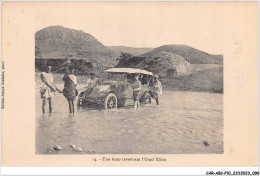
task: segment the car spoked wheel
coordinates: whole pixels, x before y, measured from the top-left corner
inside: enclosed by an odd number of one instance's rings
[[[107,108],[110,109],[116,108],[116,98],[114,96],[110,96],[112,97],[109,97],[107,104]]]
[[[117,96],[116,98],[115,94],[111,93],[106,97],[104,104],[105,111],[106,110],[113,109],[117,108]]]
[[[110,99],[108,101],[108,107],[109,109],[113,109],[115,107],[116,101],[114,97],[110,97]]]
[[[151,104],[151,95],[148,93],[146,93],[144,101],[144,104]]]

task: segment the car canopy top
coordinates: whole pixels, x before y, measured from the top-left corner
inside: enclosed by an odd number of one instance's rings
[[[112,73],[122,73],[120,74],[127,73],[129,74],[138,73],[150,75],[153,75],[153,73],[151,72],[146,71],[146,70],[131,68],[110,68],[112,69],[105,70],[105,72]]]

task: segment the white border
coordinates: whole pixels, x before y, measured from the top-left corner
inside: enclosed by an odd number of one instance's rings
[[[231,171],[231,173],[234,171],[250,171],[251,173],[254,171],[259,171],[259,165],[255,167],[2,167],[0,169],[0,175],[206,175],[206,171],[215,171],[213,172],[222,171]],[[258,19],[260,19],[260,12],[259,14],[260,5],[259,0],[250,0],[253,1],[258,1]],[[260,46],[259,44],[260,38],[259,32],[260,26],[258,22],[258,24],[258,49]],[[260,78],[260,71],[259,73],[260,64],[259,53],[258,56],[258,74]],[[199,0],[202,1],[225,1],[223,0]],[[260,125],[260,120],[258,120],[258,134],[260,133],[259,129]],[[260,94],[258,94],[258,105],[260,101]],[[245,0],[228,0],[231,1],[247,1]],[[259,157],[260,153],[258,152],[258,163],[260,163]],[[26,0],[29,1],[42,1],[40,0]],[[76,0],[79,1],[92,1],[90,0]],[[258,150],[259,152],[259,137],[258,139]],[[194,0],[181,0],[184,1],[196,1]],[[5,1],[15,1],[13,0],[3,0]],[[65,0],[55,0],[58,1],[67,1]],[[142,0],[145,1],[154,1],[152,0]],[[1,47],[0,49],[0,58],[1,56]],[[23,0],[14,0],[17,1],[25,1]],[[1,120],[0,121],[0,130],[1,128]],[[0,22],[1,20],[1,12],[0,14]],[[138,1],[136,0],[128,0],[131,1]],[[0,29],[0,36],[1,34],[1,27]],[[97,1],[103,1],[101,0],[94,0]],[[111,1],[109,0],[102,0],[105,1]],[[2,7],[1,3],[0,5],[1,9]],[[258,118],[259,116],[259,110],[258,112]],[[52,1],[50,0],[44,0],[47,1]],[[0,159],[0,164],[2,164]],[[260,52],[259,48],[258,53]],[[114,0],[119,1],[121,0]],[[176,1],[178,0],[171,0]],[[1,151],[1,144],[0,149]],[[0,38],[1,41],[1,35]],[[0,103],[1,106],[1,100]],[[1,134],[0,137],[1,140]],[[1,158],[1,152],[0,155]],[[1,118],[1,113],[0,117]]]
[[[2,175],[55,175],[111,175],[206,175],[206,171],[215,171],[213,172],[221,171],[225,172],[230,170],[231,174],[235,171],[250,171],[251,173],[254,171],[259,171],[257,167],[2,167]]]

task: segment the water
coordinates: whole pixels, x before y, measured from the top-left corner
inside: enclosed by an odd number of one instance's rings
[[[39,93],[39,89],[36,90],[36,153],[39,154],[195,154],[218,153],[223,153],[223,95],[197,92],[165,91],[160,100],[160,106],[155,105],[154,99],[151,105],[142,105],[140,110],[134,111],[132,101],[127,101],[127,106],[116,110],[108,111],[103,110],[102,107],[93,107],[86,109],[77,109],[74,116],[69,115],[68,103],[63,95],[57,93],[53,99],[53,113],[42,115],[41,110],[41,101]],[[59,151],[49,151],[46,149],[51,148],[56,145],[60,145],[63,149]],[[85,150],[80,152],[69,148],[73,144],[81,147]],[[80,86],[79,93],[83,86]],[[48,110],[48,104],[45,109]],[[207,147],[205,141],[209,144]]]

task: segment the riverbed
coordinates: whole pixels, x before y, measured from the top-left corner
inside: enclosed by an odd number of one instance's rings
[[[56,93],[53,99],[53,113],[48,114],[48,104],[46,107],[46,114],[43,115],[41,111],[41,101],[39,92],[39,88],[36,88],[36,93],[35,97],[36,105],[36,153],[39,154],[210,154],[223,154],[223,94],[219,94],[199,92],[169,91],[164,91],[160,99],[160,105],[157,106],[154,99],[151,105],[142,105],[139,110],[133,110],[133,100],[128,100],[126,106],[112,111],[106,111],[101,107],[97,107],[93,106],[88,108],[77,109],[74,116],[70,115],[67,101],[62,94]],[[56,145],[61,146],[62,150],[57,151],[47,150]],[[69,146],[72,145],[83,148],[83,151],[74,150]],[[78,85],[79,92],[83,90],[83,85]],[[61,89],[64,85],[58,85]]]

